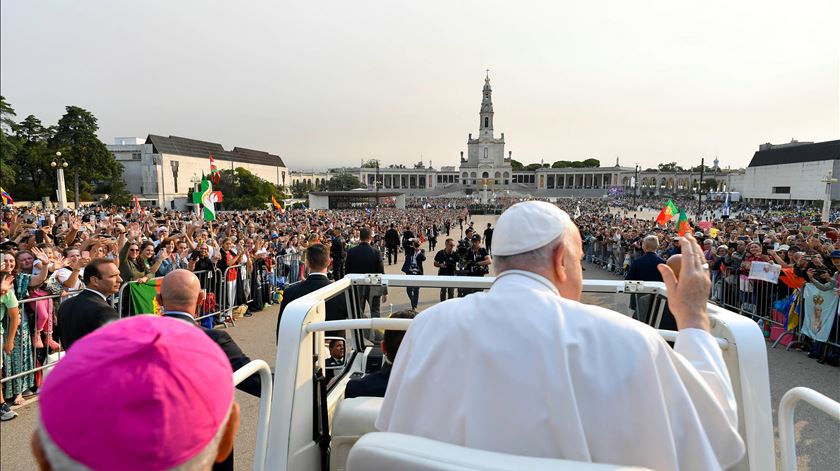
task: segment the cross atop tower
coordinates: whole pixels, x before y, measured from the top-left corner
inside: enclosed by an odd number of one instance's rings
[[[489,73],[490,69],[486,69],[486,80],[489,80]]]

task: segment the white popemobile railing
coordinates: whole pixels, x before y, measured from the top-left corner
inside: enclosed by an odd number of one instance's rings
[[[324,459],[325,447],[319,445],[313,438],[330,431],[319,430],[316,375],[326,365],[322,350],[324,331],[344,330],[348,332],[346,350],[347,368],[334,379],[326,398],[327,416],[331,417],[343,396],[343,389],[351,374],[363,372],[367,358],[365,347],[371,345],[359,333],[365,329],[406,330],[411,320],[366,318],[357,312],[357,288],[363,286],[440,288],[445,287],[487,289],[495,278],[382,275],[349,275],[342,279],[289,304],[281,319],[270,415],[262,411],[260,416],[269,415],[268,447],[265,461],[255,459],[254,470],[320,470]],[[776,469],[775,452],[766,347],[762,333],[753,321],[714,305],[708,304],[712,333],[717,339],[729,372],[738,405],[739,432],[746,445],[747,452],[744,458],[730,469],[739,470],[759,470]],[[646,293],[665,299],[668,293],[662,283],[584,280],[583,291],[590,293]],[[350,319],[325,322],[325,301],[346,292]],[[667,339],[673,339],[677,333],[671,331],[659,331]],[[259,441],[255,457],[261,452],[263,441]],[[592,465],[580,463],[579,469],[586,469]],[[656,323],[661,315],[650,316]],[[833,407],[829,400],[822,406]],[[658,309],[663,309],[665,303],[658,303]],[[786,464],[785,470],[795,470]]]
[[[233,377],[234,385],[238,385],[245,380],[255,374],[259,374],[261,382],[258,425],[257,426],[256,445],[254,453],[253,469],[265,469],[265,464],[266,454],[268,447],[268,429],[271,412],[272,382],[272,377],[270,368],[266,362],[262,360],[253,360],[234,372]]]
[[[778,423],[782,470],[797,470],[796,447],[794,421],[794,411],[798,402],[803,401],[824,412],[840,422],[840,403],[833,400],[811,389],[802,387],[795,387],[785,393],[780,402],[778,413]]]

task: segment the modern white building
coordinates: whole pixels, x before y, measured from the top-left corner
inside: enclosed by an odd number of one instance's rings
[[[836,140],[816,143],[793,140],[789,143],[778,145],[768,143],[760,145],[746,169],[742,193],[747,201],[763,203],[768,202],[790,202],[794,204],[820,204],[825,200],[827,186],[824,181],[828,177],[837,177],[840,173],[840,140]],[[840,183],[831,186],[831,201],[840,200]]]
[[[144,204],[183,210],[193,203],[188,200],[188,192],[197,185],[202,175],[210,175],[210,155],[212,155],[219,170],[245,168],[259,177],[274,184],[285,186],[291,182],[288,170],[279,156],[262,151],[236,147],[227,152],[220,144],[174,136],[149,135],[145,140],[138,138],[115,138],[115,144],[107,146],[123,168],[123,176],[129,192],[136,195]]]

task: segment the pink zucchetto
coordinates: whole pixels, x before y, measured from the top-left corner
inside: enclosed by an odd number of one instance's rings
[[[40,397],[41,422],[51,441],[69,457],[93,469],[158,470],[173,468],[191,459],[207,447],[224,423],[232,407],[234,392],[231,366],[225,354],[202,330],[180,320],[149,316],[137,316],[109,324],[80,339],[46,379]]]

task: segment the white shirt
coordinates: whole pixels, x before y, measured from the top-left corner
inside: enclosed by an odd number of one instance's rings
[[[103,294],[100,292],[90,288],[86,288],[83,290],[92,292],[100,296],[103,300],[107,302],[107,297]]]
[[[72,275],[72,269],[64,267],[54,272],[55,279],[64,286],[64,284]],[[75,290],[79,289],[84,288],[84,284],[82,281],[82,274],[80,270],[80,272],[75,285],[65,289]]]
[[[532,273],[513,271],[500,275],[489,291],[443,302],[417,315],[401,344],[376,426],[379,430],[416,435],[467,447],[530,456],[641,466],[659,470],[714,470],[736,463],[744,454],[744,445],[737,431],[736,403],[722,355],[712,335],[694,328],[680,331],[673,351],[653,328],[616,312],[564,299],[547,279]]]

